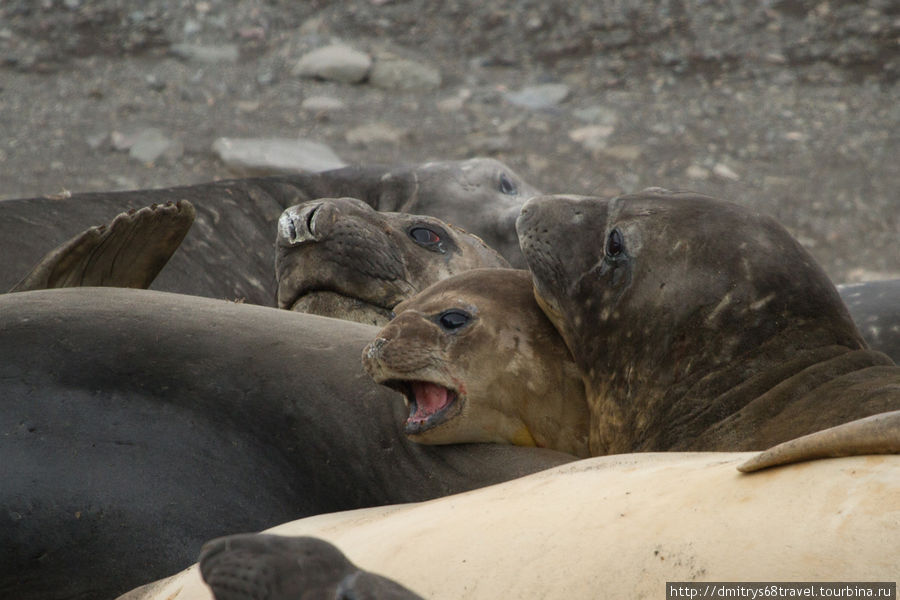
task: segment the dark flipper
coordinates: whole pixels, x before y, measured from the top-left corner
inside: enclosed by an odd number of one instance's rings
[[[45,255],[26,277],[9,291],[14,292],[53,288],[94,286],[148,288],[179,246],[192,224],[196,214],[194,207],[186,199],[175,203],[169,202],[163,205],[153,205],[119,214],[107,225],[91,227]]]
[[[360,570],[329,542],[311,537],[288,537],[266,534],[239,534],[216,539],[204,545],[199,561],[201,575],[212,590],[216,600],[293,600],[299,598],[314,600],[367,600],[371,599],[398,600],[422,600],[419,596],[389,579]]]
[[[900,411],[891,411],[852,421],[788,441],[766,450],[739,466],[738,470],[747,473],[771,467],[815,459],[878,454],[900,454]]]

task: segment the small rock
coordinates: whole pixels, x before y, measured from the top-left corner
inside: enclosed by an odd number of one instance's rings
[[[239,55],[239,51],[237,46],[232,44],[227,44],[211,46],[207,46],[191,44],[176,44],[171,46],[169,52],[173,55],[183,60],[205,63],[210,63],[227,62],[234,63],[238,61]]]
[[[152,163],[163,157],[170,160],[174,160],[180,157],[183,153],[183,146],[179,142],[172,140],[163,134],[159,129],[153,128],[149,128],[140,132],[135,139],[129,150],[130,157],[143,163]]]
[[[597,105],[574,110],[573,115],[577,118],[588,123],[615,126],[619,119],[618,114],[614,110],[605,106]]]
[[[707,169],[699,165],[691,165],[686,169],[685,174],[688,178],[696,180],[708,180],[710,176],[710,171]]]
[[[418,62],[406,59],[393,57],[381,57],[375,61],[369,76],[369,82],[376,87],[391,90],[428,90],[440,87],[442,79],[439,71],[432,67]]]
[[[640,147],[635,145],[617,145],[605,147],[597,148],[595,152],[604,157],[625,162],[633,161],[639,158],[642,152]]]
[[[345,163],[338,157],[330,147],[317,142],[301,139],[271,138],[248,138],[238,139],[221,137],[212,144],[212,150],[229,168],[243,174],[294,173],[304,171],[315,172],[344,167]]]
[[[443,99],[437,102],[437,108],[440,112],[447,113],[460,112],[464,106],[464,100],[456,95],[452,97]]]
[[[343,110],[346,108],[346,104],[339,99],[326,96],[312,96],[305,99],[301,104],[301,109],[313,112],[327,112]]]
[[[512,151],[514,147],[510,136],[501,134],[500,135],[488,134],[475,134],[466,137],[466,153],[472,155],[494,155],[506,152]]]
[[[718,163],[713,166],[712,173],[721,178],[726,179],[732,181],[736,181],[740,180],[740,176],[733,170],[730,167],[723,163]]]
[[[88,136],[86,139],[88,146],[93,150],[97,150],[107,141],[109,136],[106,132],[100,132]]]
[[[568,136],[571,140],[581,145],[587,150],[592,151],[601,148],[606,147],[608,138],[614,131],[613,127],[606,125],[590,125],[569,131]]]
[[[369,55],[346,46],[338,44],[317,49],[303,56],[292,70],[292,75],[304,77],[315,77],[345,83],[357,83],[362,81],[368,76],[372,61]]]
[[[379,143],[398,143],[408,132],[395,129],[383,123],[373,123],[357,127],[346,132],[345,137],[348,143],[363,146],[367,146]]]
[[[153,74],[149,74],[145,76],[145,81],[150,89],[154,91],[163,91],[166,87],[166,83],[158,78]]]
[[[526,87],[514,92],[508,92],[504,94],[505,99],[512,104],[518,106],[535,110],[540,110],[554,107],[565,100],[570,95],[570,88],[564,84],[543,84],[539,85]]]

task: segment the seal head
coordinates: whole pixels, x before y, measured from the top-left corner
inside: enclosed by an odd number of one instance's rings
[[[276,245],[277,301],[280,308],[378,325],[387,324],[395,305],[436,281],[472,268],[509,266],[504,259],[475,236],[433,217],[378,212],[360,200],[349,198],[312,200],[286,209],[279,218]]]
[[[592,415],[591,448],[593,454],[680,449],[717,450],[759,449],[832,425],[887,409],[900,401],[894,394],[873,391],[865,400],[849,400],[837,392],[806,393],[841,374],[891,364],[887,357],[867,350],[835,288],[810,255],[774,220],[736,205],[700,195],[653,189],[611,200],[565,196],[541,196],[526,203],[516,224],[521,246],[533,274],[536,299],[565,339],[584,379]],[[881,384],[897,375],[889,369],[880,372]]]
[[[534,301],[529,272],[506,269],[476,269],[438,282],[395,308],[397,315],[363,351],[363,365],[375,381],[399,391],[406,397],[410,412],[404,430],[415,442],[431,444],[494,442],[551,448],[579,456],[588,456],[587,435],[589,416],[580,377],[562,340]]]

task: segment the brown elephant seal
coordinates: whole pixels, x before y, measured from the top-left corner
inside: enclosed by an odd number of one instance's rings
[[[404,430],[413,441],[429,444],[447,444],[469,442],[494,442],[545,447],[587,457],[589,415],[580,377],[561,338],[534,301],[529,272],[509,269],[477,269],[437,282],[395,308],[397,315],[363,351],[363,366],[375,381],[405,394],[410,411]]]
[[[667,450],[758,450],[848,421],[900,408],[900,370],[886,355],[867,349],[832,283],[810,255],[773,219],[710,197],[655,188],[609,200],[549,195],[527,201],[517,222],[520,243],[533,275],[535,296],[568,345],[585,382],[591,417],[590,446],[593,454]]]
[[[276,246],[277,303],[280,308],[378,325],[387,324],[395,305],[435,282],[461,272],[480,267],[508,267],[508,263],[477,237],[433,217],[376,211],[364,202],[351,198],[327,198],[306,202],[286,209],[279,218]]]
[[[211,589],[216,600],[295,600],[301,598],[311,600],[345,599],[370,600],[423,600],[420,596],[390,579],[358,569],[338,548],[324,540],[308,536],[290,537],[267,534],[239,534],[212,540],[204,545],[199,561],[199,568],[202,578]]]
[[[193,223],[196,213],[192,204],[185,200],[158,205],[154,204],[137,210],[133,209],[118,214],[109,224],[90,227],[46,254],[24,278],[9,291],[13,292],[66,287],[86,287],[90,286],[148,288],[179,246]]]

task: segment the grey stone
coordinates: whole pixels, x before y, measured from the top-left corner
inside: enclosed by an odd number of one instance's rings
[[[383,123],[373,123],[357,127],[346,132],[345,137],[348,143],[356,145],[365,146],[381,143],[398,143],[407,133],[406,131],[397,129]]]
[[[362,81],[368,76],[372,61],[368,54],[356,50],[344,45],[336,44],[315,50],[303,56],[293,68],[292,75],[306,77],[315,77],[345,83],[357,83]]]
[[[174,44],[169,50],[171,54],[183,60],[207,63],[227,62],[234,63],[238,61],[239,55],[239,51],[237,46],[233,44],[213,45],[208,46],[191,44]]]
[[[601,105],[594,105],[585,108],[573,110],[573,115],[580,120],[589,123],[602,125],[615,126],[620,118],[615,110]]]
[[[439,71],[432,67],[412,60],[393,57],[379,57],[374,63],[369,78],[369,82],[376,87],[392,90],[426,90],[440,87],[442,79]]]
[[[570,93],[570,89],[566,84],[554,83],[526,87],[514,92],[508,92],[504,94],[505,99],[514,105],[535,110],[548,109],[556,106],[567,98]]]
[[[312,96],[305,99],[301,104],[301,109],[313,112],[326,112],[342,110],[346,108],[346,104],[342,101],[340,99],[326,96]]]
[[[153,128],[143,130],[139,133],[130,147],[129,152],[130,157],[143,163],[152,163],[161,158],[165,158],[169,160],[174,160],[180,157],[183,153],[183,147],[181,143],[170,139],[162,133],[159,129]]]
[[[303,171],[316,172],[347,166],[334,152],[330,147],[314,141],[302,139],[276,138],[232,138],[220,137],[213,143],[212,150],[229,168],[241,174],[294,173]]]

